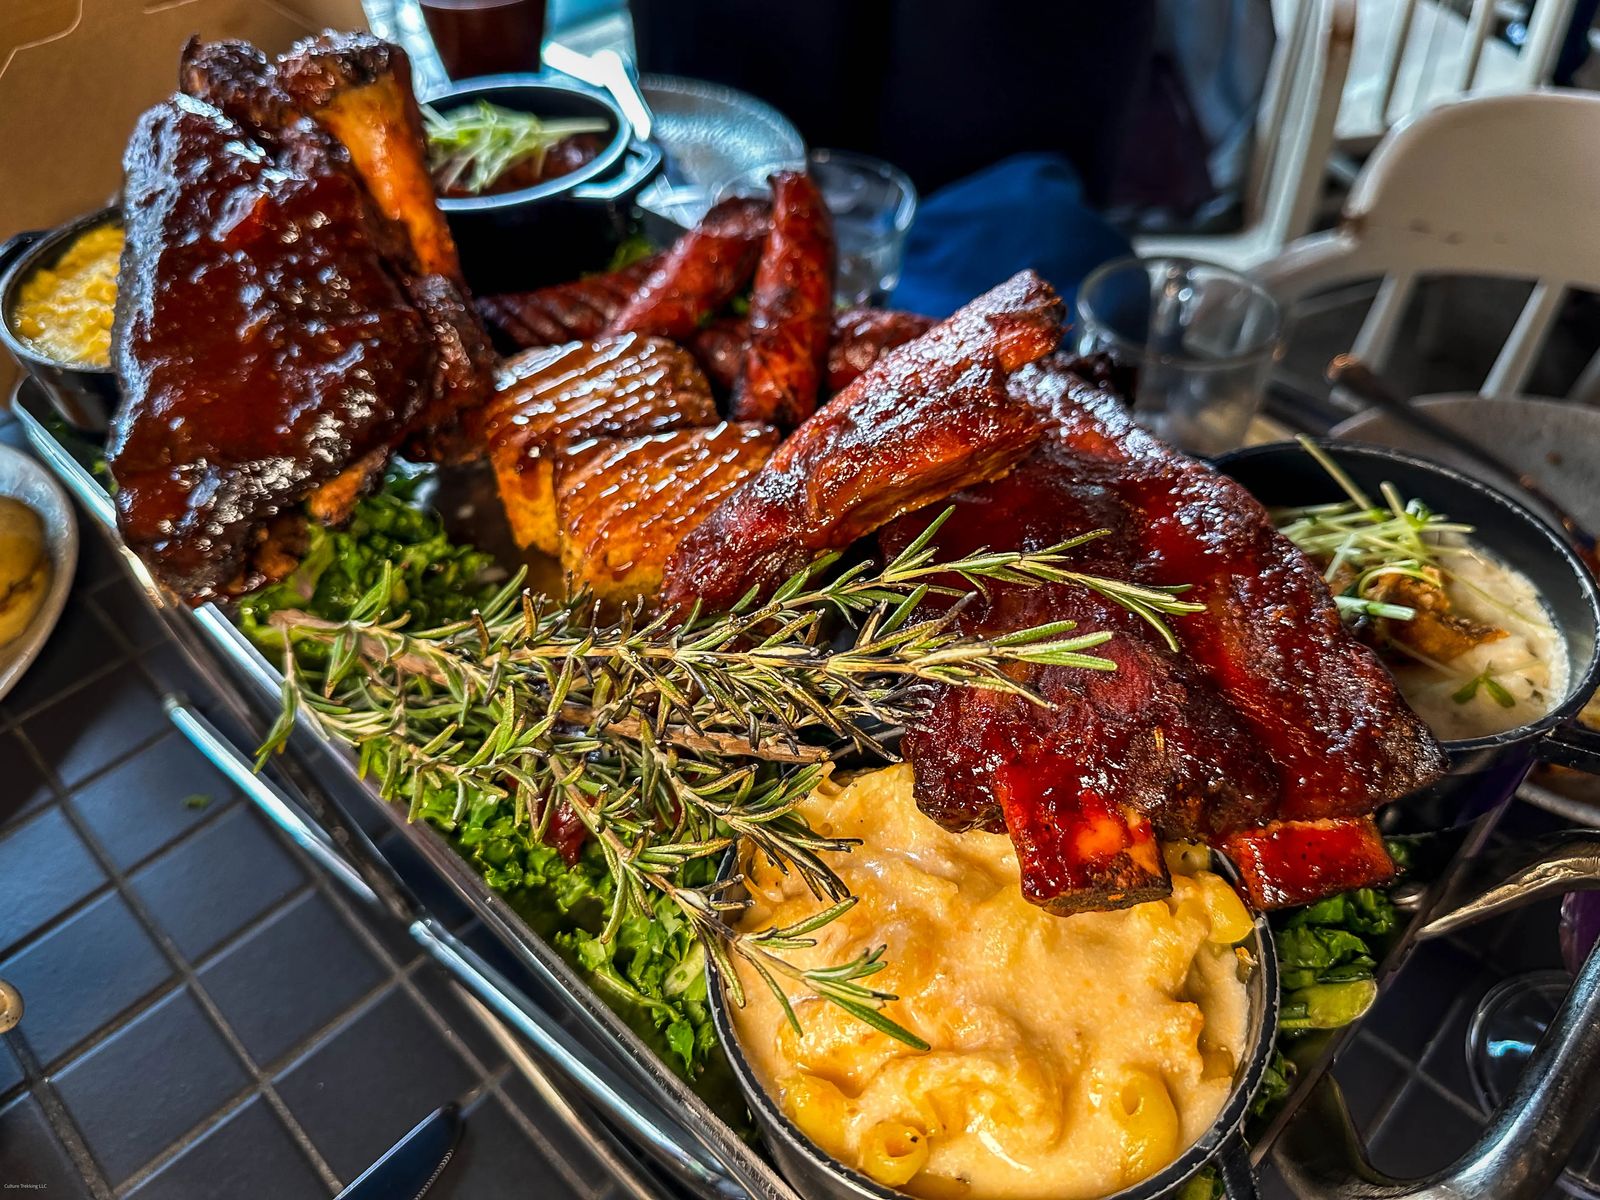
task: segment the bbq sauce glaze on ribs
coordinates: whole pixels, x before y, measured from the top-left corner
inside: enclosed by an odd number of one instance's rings
[[[712,609],[728,608],[750,589],[769,590],[826,550],[842,549],[901,514],[940,500],[964,486],[1003,475],[1037,440],[1048,418],[1033,407],[1011,401],[1006,392],[1007,375],[1051,352],[1059,338],[1061,306],[1051,287],[1030,271],[1022,273],[969,304],[922,337],[888,354],[795,430],[761,469],[680,543],[667,565],[663,598],[667,604],[686,607],[698,599]]]
[[[818,186],[805,172],[783,171],[770,177],[773,194],[771,225],[754,280],[749,321],[749,343],[731,394],[730,413],[737,420],[764,422],[790,430],[814,413],[828,357],[831,328],[836,254],[831,219]]]
[[[950,554],[990,548],[1038,550],[1094,528],[1109,532],[1072,552],[1075,568],[1153,585],[1193,585],[1184,597],[1206,604],[1206,611],[1168,618],[1180,648],[1171,651],[1150,627],[1080,588],[997,586],[959,618],[965,629],[991,634],[1063,618],[1116,636],[1099,651],[1118,663],[1114,674],[1031,667],[1025,681],[1054,705],[1047,709],[969,689],[939,688],[902,745],[915,770],[918,805],[948,828],[1006,829],[1017,845],[1028,897],[1060,913],[1139,902],[1169,888],[1156,838],[1198,839],[1230,850],[1257,905],[1271,908],[1386,879],[1394,870],[1368,814],[1442,774],[1443,752],[1373,655],[1345,631],[1316,569],[1273,530],[1267,512],[1239,485],[1169,448],[1133,424],[1115,396],[1053,360],[1020,371],[1010,382],[1015,399],[1049,417],[1052,427],[1035,453],[1006,478],[961,492],[936,540]],[[890,553],[925,529],[941,507],[906,517],[883,532]]]
[[[305,42],[275,65],[245,43],[191,44],[182,61],[182,92],[143,115],[125,157],[124,211],[126,234],[112,354],[125,397],[107,449],[122,533],[164,583],[193,602],[250,591],[292,565],[299,504],[335,520],[403,440],[481,400],[486,390],[487,342],[453,277],[426,269],[453,265],[453,249],[419,242],[412,229],[427,229],[432,199],[381,186],[376,171],[406,172],[398,143],[385,156],[353,153],[330,129],[306,114],[282,84],[285,63],[320,64],[334,75],[379,42],[364,35]],[[403,128],[411,93],[402,53],[381,56],[386,79],[362,75],[368,114],[399,104],[392,121]],[[336,104],[335,82],[322,99]]]
[[[1024,866],[1023,887],[1030,900],[1060,912],[1152,899],[1170,890],[1157,837],[1207,840],[1216,828],[1256,824],[1267,817],[1278,787],[1274,767],[1252,742],[1239,716],[1194,665],[1171,651],[1153,628],[1117,604],[1071,583],[1034,586],[998,583],[961,611],[956,624],[963,633],[991,636],[1064,619],[1076,620],[1079,630],[1110,630],[1115,636],[1095,652],[1117,664],[1115,672],[1046,665],[1019,667],[1014,673],[1047,703],[976,688],[939,688],[921,721],[906,732],[901,750],[913,764],[918,807],[946,828],[1010,832]],[[1046,445],[1003,479],[961,493],[934,542],[945,559],[997,548],[1043,551],[1071,533],[1107,529],[1112,532],[1074,551],[1073,569],[1117,578],[1131,574],[1121,555],[1132,519],[1105,485],[1068,474]],[[895,554],[924,530],[944,505],[898,520],[879,534],[885,555]]]

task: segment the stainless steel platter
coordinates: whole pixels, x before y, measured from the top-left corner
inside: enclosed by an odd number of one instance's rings
[[[368,902],[390,910],[441,965],[523,1036],[583,1108],[573,1122],[622,1177],[631,1194],[797,1199],[812,1189],[792,1185],[767,1157],[718,1117],[428,825],[407,823],[405,811],[384,803],[357,775],[353,756],[303,724],[266,779],[252,774],[253,749],[278,711],[281,678],[217,606],[190,609],[167,600],[130,551],[122,556],[146,598],[187,653],[210,695],[167,700],[174,722],[329,872]],[[1270,1123],[1249,1130],[1251,1163],[1271,1157],[1304,1197],[1532,1200],[1545,1192],[1600,1099],[1600,955],[1592,955],[1519,1090],[1492,1119],[1482,1140],[1448,1172],[1422,1182],[1388,1180],[1367,1165],[1327,1070],[1353,1030],[1297,1040],[1298,1085]],[[1497,809],[1466,826],[1431,835],[1402,903],[1410,919],[1377,971],[1380,987],[1391,981],[1416,942],[1553,892],[1600,886],[1600,835],[1577,835],[1498,859],[1483,853],[1500,813]],[[110,497],[86,465],[98,448],[58,424],[38,384],[24,382],[13,405],[34,449],[93,518],[116,538]],[[401,837],[429,874],[459,898],[515,961],[516,980],[497,970],[426,910],[375,843],[391,835]],[[1255,1191],[1239,1154],[1221,1166],[1229,1195],[1238,1199]],[[1238,1122],[1207,1144],[1237,1147]]]

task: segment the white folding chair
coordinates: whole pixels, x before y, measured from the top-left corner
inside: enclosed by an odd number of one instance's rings
[[[1275,0],[1273,5],[1279,40],[1263,93],[1249,177],[1245,191],[1245,228],[1228,234],[1154,235],[1134,238],[1136,247],[1142,255],[1174,255],[1196,258],[1245,269],[1279,252],[1285,244],[1311,228],[1331,153],[1334,124],[1355,38],[1356,0]]]
[[[1491,277],[1531,281],[1532,292],[1478,391],[1487,397],[1520,394],[1569,289],[1600,292],[1600,137],[1600,94],[1545,89],[1522,93],[1468,98],[1443,104],[1394,129],[1373,154],[1355,181],[1336,229],[1300,239],[1254,274],[1289,306],[1316,291],[1358,280],[1383,280],[1351,351],[1380,369],[1387,360],[1418,280],[1432,276]],[[1572,391],[1571,398],[1588,401],[1600,390],[1600,355],[1596,355]]]
[[[1575,0],[1533,0],[1520,49],[1493,35],[1501,0],[1469,0],[1464,13],[1445,0],[1361,0],[1357,37],[1334,132],[1339,150],[1364,155],[1397,122],[1462,95],[1528,89],[1549,83]]]

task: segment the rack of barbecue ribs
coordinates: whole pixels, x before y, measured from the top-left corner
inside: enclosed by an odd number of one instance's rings
[[[193,603],[248,591],[291,568],[306,509],[321,519],[337,520],[401,442],[452,426],[462,409],[480,404],[489,385],[487,340],[461,289],[452,243],[434,203],[404,54],[366,35],[325,36],[302,43],[275,64],[245,43],[189,44],[179,73],[183,90],[142,116],[125,155],[124,216],[127,234],[114,327],[114,360],[124,395],[107,450],[122,534],[164,584]]]
[[[963,487],[1002,476],[1036,443],[1047,424],[1047,415],[1008,397],[1007,376],[1052,351],[1060,336],[1061,304],[1047,283],[1025,271],[959,310],[951,318],[882,358],[795,430],[756,474],[683,539],[666,565],[663,602],[683,609],[697,601],[714,610],[730,607],[751,589],[770,590],[825,551],[842,549],[902,514],[939,501]]]
[[[949,828],[1008,831],[1017,846],[1027,896],[1058,913],[1138,902],[1170,891],[1158,839],[1200,840],[1228,851],[1258,907],[1294,904],[1389,878],[1394,869],[1370,815],[1380,806],[1435,781],[1446,767],[1442,751],[1371,651],[1345,631],[1318,570],[1274,530],[1268,514],[1240,485],[1161,443],[1132,422],[1116,396],[1052,359],[1012,376],[1011,393],[1052,422],[1038,449],[1007,478],[960,492],[934,543],[949,554],[991,548],[1039,550],[1091,529],[1107,532],[1071,552],[1074,568],[1156,586],[1179,586],[1205,610],[1168,618],[1177,650],[1140,620],[1078,587],[997,585],[956,619],[968,631],[993,634],[1063,618],[1116,634],[1101,650],[1118,664],[1111,674],[1030,667],[1026,680],[1052,707],[971,689],[939,688],[903,742],[923,811]],[[930,509],[898,521],[881,535],[887,553],[915,538],[942,509]]]
[[[1042,550],[1093,530],[1099,534],[1067,552],[1072,569],[1162,588],[1178,587],[1204,610],[1166,617],[1169,634],[1078,584],[992,584],[953,618],[962,632],[989,636],[1061,620],[1114,635],[1100,650],[1117,668],[1103,673],[1038,664],[1018,675],[1046,704],[986,689],[932,686],[903,740],[922,810],[949,829],[1007,832],[1017,847],[1025,895],[1059,914],[1136,903],[1170,893],[1161,840],[1197,840],[1228,851],[1258,907],[1291,905],[1389,878],[1394,870],[1372,816],[1379,807],[1434,782],[1446,769],[1443,752],[1371,651],[1347,632],[1317,569],[1274,530],[1267,512],[1238,484],[1163,444],[1133,423],[1115,394],[1086,377],[1086,366],[1053,357],[1056,300],[1037,278],[1019,275],[918,339],[885,353],[783,443],[764,466],[688,534],[668,561],[662,600],[682,611],[695,602],[719,609],[773,587],[820,552],[840,549],[877,529],[886,555],[901,550],[950,508],[932,543],[947,558],[988,548]]]

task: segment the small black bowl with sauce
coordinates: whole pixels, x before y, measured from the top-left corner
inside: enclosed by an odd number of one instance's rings
[[[111,366],[61,360],[48,355],[15,327],[22,286],[39,271],[53,267],[81,236],[104,225],[121,224],[120,209],[112,207],[82,216],[53,230],[20,232],[0,246],[0,342],[42,387],[60,416],[77,431],[103,435],[121,401],[117,378]]]
[[[637,137],[621,109],[610,95],[557,73],[492,75],[465,81],[427,98],[426,105],[441,115],[480,102],[546,119],[588,118],[604,122],[604,131],[593,135],[599,144],[594,156],[575,168],[527,187],[472,196],[441,196],[439,203],[456,241],[468,285],[478,294],[528,289],[566,280],[604,268],[616,247],[630,232],[636,195],[660,170],[664,159],[659,145]]]
[[[1443,828],[1467,822],[1507,801],[1536,762],[1547,762],[1600,774],[1600,735],[1577,726],[1575,719],[1600,681],[1600,586],[1561,534],[1513,498],[1446,465],[1375,446],[1319,438],[1315,443],[1369,495],[1378,496],[1381,484],[1392,483],[1403,498],[1419,500],[1434,511],[1474,527],[1469,539],[1496,559],[1526,576],[1538,591],[1564,641],[1567,658],[1567,693],[1541,717],[1501,732],[1443,742],[1452,764],[1449,776],[1432,787],[1405,799],[1385,813],[1385,822],[1405,831]],[[1297,507],[1346,500],[1338,484],[1298,443],[1276,443],[1234,451],[1216,459],[1217,469],[1237,480],[1269,507]]]

